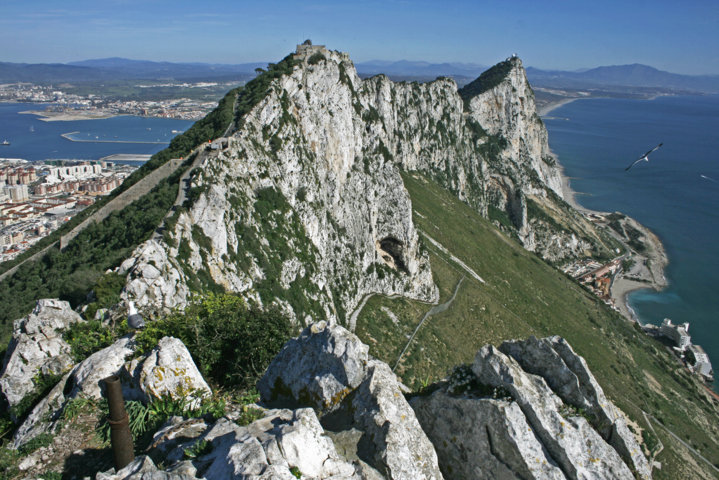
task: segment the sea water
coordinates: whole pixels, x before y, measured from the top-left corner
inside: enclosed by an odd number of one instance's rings
[[[587,208],[602,211],[619,211],[633,217],[656,233],[666,248],[669,262],[665,272],[669,285],[664,291],[640,290],[629,294],[629,304],[643,323],[660,324],[665,317],[676,323],[689,322],[692,341],[705,349],[715,368],[719,368],[719,146],[719,96],[671,96],[647,100],[611,99],[582,99],[563,106],[549,113],[544,120],[549,132],[550,147],[563,165],[578,203]],[[649,156],[649,162],[640,162],[628,171],[624,169],[647,151],[662,142],[663,146]]]
[[[72,159],[95,160],[114,154],[154,154],[165,148],[174,136],[190,127],[194,122],[185,120],[128,116],[120,116],[104,119],[47,122],[32,114],[21,114],[20,112],[32,110],[43,110],[46,105],[22,103],[0,103],[0,142],[6,140],[11,143],[8,147],[0,145],[0,158],[19,158],[32,161],[40,161],[50,159]]]

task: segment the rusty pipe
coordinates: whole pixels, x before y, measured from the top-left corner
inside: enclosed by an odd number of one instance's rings
[[[129,427],[129,418],[124,405],[124,401],[120,379],[117,375],[111,375],[103,380],[106,387],[106,396],[108,401],[109,411],[109,417],[111,445],[113,452],[115,467],[117,472],[134,460],[134,449],[132,436]]]

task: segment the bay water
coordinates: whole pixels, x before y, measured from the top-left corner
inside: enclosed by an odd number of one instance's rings
[[[132,116],[120,116],[103,119],[47,122],[32,114],[21,114],[20,112],[32,110],[43,110],[46,105],[23,103],[0,103],[0,142],[6,140],[11,143],[8,147],[0,145],[0,158],[19,158],[32,161],[41,161],[51,159],[65,159],[96,160],[114,154],[154,154],[165,148],[173,137],[191,126],[194,121],[159,118],[151,118]]]
[[[634,218],[657,234],[666,249],[669,261],[665,274],[670,285],[663,291],[641,290],[629,294],[629,304],[643,323],[660,324],[665,317],[676,323],[689,322],[692,341],[705,349],[715,368],[719,368],[719,208],[719,96],[667,96],[649,100],[617,99],[582,99],[557,108],[544,118],[549,134],[549,144],[563,166],[579,204],[589,209],[608,212],[619,211]],[[663,146],[648,157],[650,162],[640,162],[628,171],[624,169],[647,151],[663,141]]]

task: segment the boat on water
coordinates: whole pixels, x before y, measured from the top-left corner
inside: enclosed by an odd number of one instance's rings
[[[10,142],[6,139],[2,142],[2,146],[9,146],[10,144]]]

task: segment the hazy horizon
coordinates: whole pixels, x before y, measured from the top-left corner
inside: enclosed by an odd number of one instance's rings
[[[644,64],[668,72],[695,75],[719,73],[719,4],[706,0],[683,5],[671,1],[627,2],[612,0],[598,4],[557,0],[548,3],[523,0],[510,3],[491,0],[480,5],[470,1],[430,2],[426,1],[350,2],[320,0],[303,3],[276,0],[257,5],[223,0],[201,5],[189,2],[122,0],[93,1],[79,0],[58,4],[49,0],[33,1],[5,0],[0,25],[0,42],[13,48],[4,50],[0,61],[24,63],[60,63],[114,57],[155,61],[235,64],[279,60],[305,39],[349,53],[355,62],[408,60],[435,63],[469,63],[490,66],[516,52],[528,66],[549,70],[578,70],[608,65]]]

